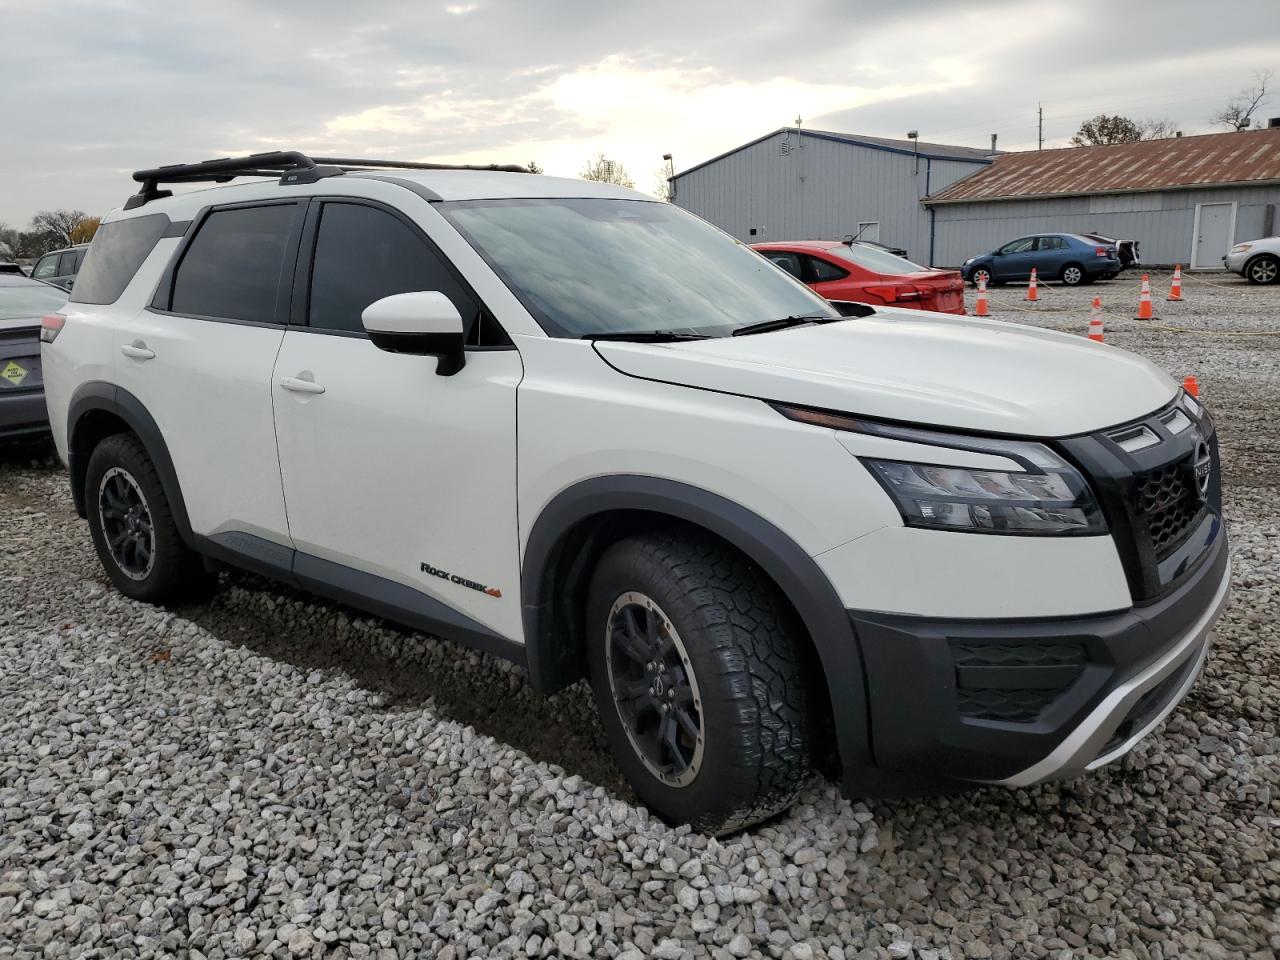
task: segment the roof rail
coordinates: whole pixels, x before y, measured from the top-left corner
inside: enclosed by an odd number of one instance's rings
[[[281,185],[316,182],[320,179],[360,169],[387,169],[474,170],[529,173],[526,167],[515,165],[465,165],[369,159],[311,158],[298,151],[276,151],[235,158],[224,158],[189,164],[175,164],[133,172],[133,179],[142,185],[138,193],[126,200],[125,209],[134,209],[156,199],[173,195],[171,191],[158,189],[161,183],[227,182],[238,177],[279,177]]]

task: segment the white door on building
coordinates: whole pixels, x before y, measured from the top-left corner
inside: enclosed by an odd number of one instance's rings
[[[1192,265],[1199,268],[1222,268],[1222,258],[1231,248],[1234,216],[1234,203],[1211,203],[1207,204],[1197,204],[1195,218],[1195,233],[1192,260]]]

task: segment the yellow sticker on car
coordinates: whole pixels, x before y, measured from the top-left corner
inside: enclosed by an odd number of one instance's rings
[[[26,378],[29,371],[15,361],[10,360],[0,371],[0,376],[11,385],[16,386],[20,385]]]

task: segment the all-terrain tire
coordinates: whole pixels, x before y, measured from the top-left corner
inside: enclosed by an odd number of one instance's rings
[[[183,541],[154,464],[140,440],[132,434],[116,434],[104,438],[91,452],[87,466],[84,495],[92,539],[107,576],[120,592],[134,599],[155,604],[164,604],[197,598],[208,590],[213,578],[206,572],[200,559]],[[114,487],[129,494],[134,490],[139,491],[141,506],[137,519],[144,517],[151,544],[150,563],[137,562],[137,554],[122,559],[113,552],[104,522],[104,512],[108,514],[114,531],[120,529],[111,504],[103,495],[104,480],[112,481]]]
[[[600,559],[590,587],[586,623],[591,681],[600,715],[617,762],[643,802],[663,819],[713,834],[734,832],[786,809],[813,775],[819,729],[819,671],[796,616],[762,572],[736,551],[711,537],[676,530],[633,537],[611,546]],[[619,602],[637,597],[650,599],[678,637],[698,695],[702,754],[693,778],[677,787],[654,772],[634,743],[615,689],[609,660],[613,642],[609,628]],[[669,678],[682,672],[679,659]]]

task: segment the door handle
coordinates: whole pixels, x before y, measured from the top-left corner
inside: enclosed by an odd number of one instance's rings
[[[122,345],[120,349],[122,354],[133,359],[142,360],[149,360],[155,358],[155,352],[147,347],[140,339],[131,344]]]
[[[324,386],[312,380],[289,377],[284,377],[279,382],[282,388],[291,392],[317,395],[325,392]]]

